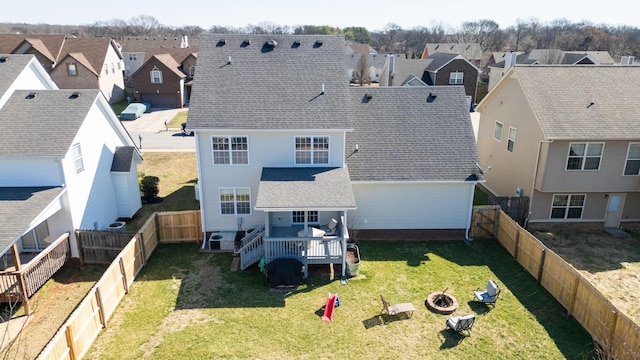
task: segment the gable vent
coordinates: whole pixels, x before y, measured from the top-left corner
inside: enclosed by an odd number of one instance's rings
[[[36,97],[36,92],[31,92],[24,98],[27,99],[32,99]]]
[[[72,93],[69,97],[69,99],[75,99],[79,97],[80,93],[81,92],[76,91]]]

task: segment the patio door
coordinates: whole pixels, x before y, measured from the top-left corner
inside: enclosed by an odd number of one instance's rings
[[[620,223],[621,214],[624,202],[624,194],[609,194],[608,202],[605,217],[605,221],[604,228],[618,228]]]

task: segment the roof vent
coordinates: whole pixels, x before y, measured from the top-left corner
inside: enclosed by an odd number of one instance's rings
[[[432,93],[429,93],[429,94],[426,100],[428,102],[426,103],[430,103],[434,102],[437,97],[438,96]]]
[[[320,40],[318,40],[314,43],[313,48],[318,48],[322,46],[323,44],[324,43]]]
[[[24,98],[27,99],[32,99],[36,97],[36,92],[31,92]]]
[[[362,100],[362,103],[367,103],[371,100],[373,96],[372,95],[367,93],[368,94],[365,94]]]
[[[294,40],[291,47],[293,48],[297,48],[301,45],[301,41],[299,40]]]
[[[250,45],[251,44],[251,40],[250,39],[246,39],[241,43],[241,47],[246,47]]]
[[[0,57],[0,63],[5,63],[8,59],[8,57]]]
[[[225,40],[227,39],[220,39],[216,45],[217,47],[221,47],[225,45],[227,41]]]
[[[79,97],[80,93],[81,92],[75,91],[69,96],[69,99],[75,99]]]
[[[267,45],[273,47],[277,47],[277,41],[273,40],[268,40],[267,43]]]

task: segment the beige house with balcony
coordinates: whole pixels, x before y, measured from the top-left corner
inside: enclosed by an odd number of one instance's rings
[[[490,166],[492,171],[485,171],[485,187],[495,196],[530,196],[528,227],[548,223],[596,223],[606,227],[617,228],[640,221],[640,96],[637,86],[640,75],[640,67],[626,66],[588,66],[537,65],[512,67],[477,108],[481,115],[477,140],[481,166],[486,169]]]

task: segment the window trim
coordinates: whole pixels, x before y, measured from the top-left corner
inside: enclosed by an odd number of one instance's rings
[[[72,145],[72,158],[76,174],[78,174],[84,171],[84,165],[81,146],[80,143],[77,143]]]
[[[460,71],[454,71],[450,73],[449,74],[449,85],[463,85],[464,83],[464,72]]]
[[[517,128],[510,126],[507,138],[507,151],[512,152],[514,152],[515,145],[517,137]],[[513,129],[513,134],[514,134],[513,138],[511,137],[512,131]]]
[[[625,165],[623,171],[623,176],[640,176],[640,168],[637,173],[633,174],[627,174],[627,169],[629,165],[629,161],[639,161],[640,163],[640,157],[636,158],[631,158],[630,160],[629,156],[631,149],[632,146],[636,146],[640,147],[640,142],[630,142],[628,145],[627,154],[625,160]]]
[[[294,165],[303,166],[323,165],[327,165],[331,163],[331,140],[329,135],[311,135],[307,136],[297,135],[294,138]],[[326,156],[327,162],[316,162],[314,153],[319,152],[325,152],[325,150],[316,150],[315,147],[316,141],[321,138],[326,139],[327,148],[326,150],[327,158]],[[310,150],[298,150],[297,147],[298,139],[310,139]],[[298,153],[307,152],[309,153],[309,162],[298,162]]]
[[[493,139],[500,142],[502,141],[502,139],[504,128],[504,123],[501,122],[496,120],[494,124]],[[500,125],[500,134],[499,138],[496,138],[496,132],[498,124]]]
[[[68,63],[67,65],[68,75],[71,76],[78,76],[77,67],[76,63]]]
[[[160,71],[155,65],[152,70],[150,72],[150,80],[151,84],[163,84],[163,77],[161,69]],[[155,81],[155,79],[154,74],[158,75],[157,80],[158,78],[158,82]]]
[[[244,135],[212,135],[210,140],[212,155],[212,166],[231,166],[250,165],[250,160],[249,137]],[[224,150],[213,150],[213,138],[225,138],[227,142],[228,149]],[[246,150],[233,150],[232,138],[244,138],[246,145]],[[228,163],[216,163],[216,151],[220,152],[218,153],[226,152],[228,156],[227,157]],[[234,158],[234,153],[239,153],[244,151],[246,154],[246,163],[242,162],[233,162]]]
[[[220,216],[231,216],[248,215],[252,215],[252,208],[251,203],[252,199],[251,188],[249,187],[220,187],[218,190],[218,201],[219,205],[218,207]],[[238,201],[238,190],[247,190],[249,199],[248,200],[248,213],[238,213],[238,203],[240,202],[244,203],[246,201]],[[223,191],[230,190],[233,192],[233,201],[223,201],[222,199]],[[233,213],[223,213],[223,204],[230,204],[233,203]]]
[[[549,219],[561,219],[565,220],[572,219],[582,219],[584,214],[585,206],[587,198],[586,197],[586,193],[569,194],[565,193],[559,193],[557,194],[553,194],[550,208]],[[554,206],[556,196],[568,196],[567,201],[567,205],[563,206],[565,210],[564,213],[564,217],[561,218],[557,217],[553,217],[553,212],[554,208],[560,208],[560,206]],[[580,217],[567,217],[568,213],[571,208],[580,208]],[[582,204],[579,206],[571,206],[571,199],[576,196],[582,196]]]
[[[565,171],[599,171],[601,166],[604,153],[605,146],[605,142],[570,142],[568,147],[566,160],[565,165]],[[586,161],[588,157],[593,158],[596,156],[587,156],[588,150],[590,144],[601,144],[602,146],[601,151],[599,156],[598,167],[597,169],[585,169]],[[579,157],[582,159],[581,165],[579,169],[568,169],[569,163],[569,158],[576,158],[579,156],[571,156],[571,150],[574,144],[585,144],[584,154]]]

